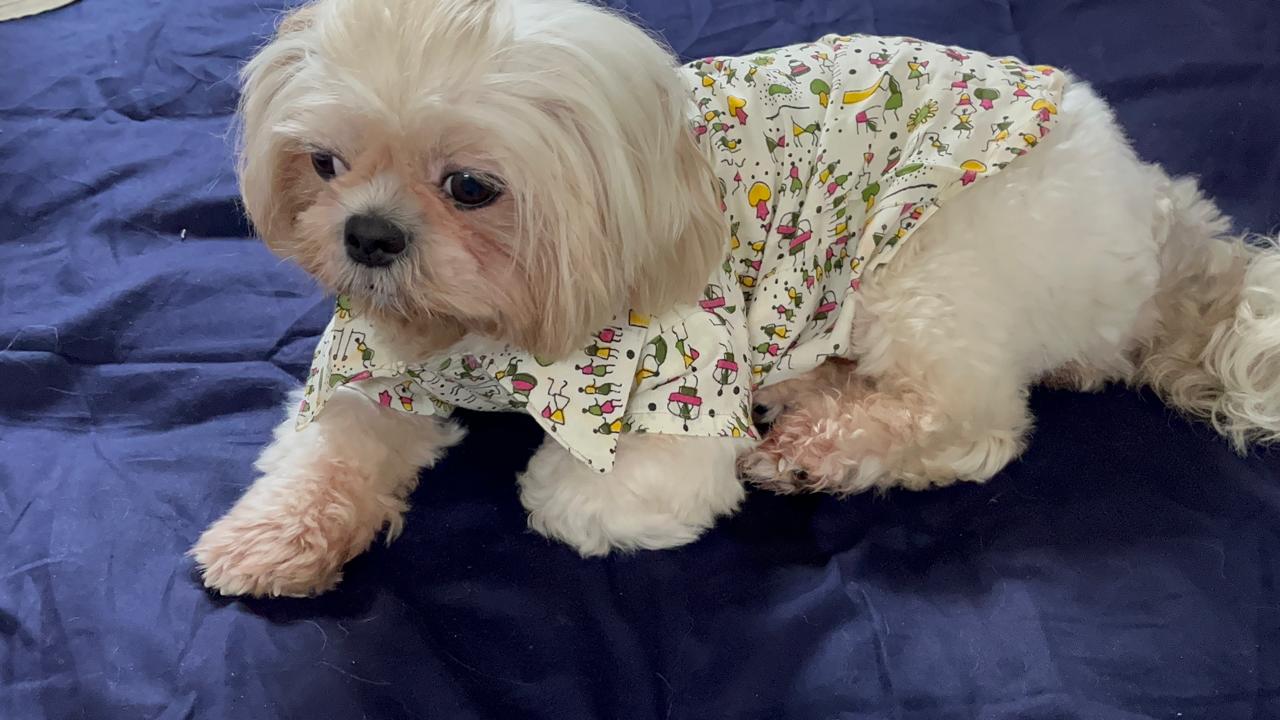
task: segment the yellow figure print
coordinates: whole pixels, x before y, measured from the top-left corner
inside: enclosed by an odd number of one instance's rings
[[[769,210],[768,203],[772,196],[772,192],[768,185],[761,181],[757,181],[749,188],[748,195],[748,204],[756,209],[756,215],[758,220],[763,221],[767,219],[769,214]]]
[[[633,327],[646,328],[649,326],[650,318],[647,314],[641,313],[634,310],[630,310],[628,319],[629,325]]]
[[[562,381],[562,384],[557,388],[553,388],[549,395],[550,402],[542,409],[541,413],[542,417],[557,425],[564,425],[565,421],[565,410],[569,406],[570,400],[569,396],[564,393],[568,385],[567,381]]]
[[[881,75],[875,83],[865,88],[845,92],[842,97],[842,104],[847,105],[857,104],[865,101],[874,96],[876,92],[880,90],[886,75]]]

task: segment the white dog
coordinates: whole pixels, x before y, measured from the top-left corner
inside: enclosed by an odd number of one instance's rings
[[[901,38],[837,37],[742,58],[713,58],[681,68],[657,41],[611,12],[573,0],[320,0],[291,14],[244,73],[240,178],[247,211],[266,242],[343,297],[307,385],[257,464],[261,476],[227,514],[206,531],[192,551],[209,587],[230,594],[306,595],[333,587],[344,564],[383,531],[394,538],[418,475],[464,435],[444,414],[450,406],[530,410],[550,433],[518,483],[533,528],[588,554],[685,544],[737,507],[744,494],[739,472],[775,489],[845,491],[987,480],[1021,452],[1030,424],[1026,389],[1041,380],[1086,390],[1114,381],[1149,385],[1176,408],[1209,421],[1237,446],[1280,438],[1280,252],[1224,235],[1229,224],[1188,180],[1174,180],[1136,158],[1105,104],[1084,84],[1057,70]],[[773,428],[759,441],[749,419],[752,405],[764,405]]]

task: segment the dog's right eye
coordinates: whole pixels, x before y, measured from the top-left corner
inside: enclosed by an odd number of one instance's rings
[[[328,152],[319,151],[311,153],[311,160],[313,167],[318,175],[326,181],[330,180],[346,172],[348,169],[345,163],[339,158],[333,154]]]
[[[468,210],[483,207],[498,197],[502,191],[501,187],[494,181],[482,177],[473,172],[464,170],[451,173],[444,178],[441,187],[445,194],[461,209]]]

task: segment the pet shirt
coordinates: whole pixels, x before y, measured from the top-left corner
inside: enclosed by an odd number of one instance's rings
[[[681,69],[691,92],[693,133],[712,158],[730,233],[723,262],[714,270],[699,301],[652,318],[631,310],[597,331],[574,356],[550,361],[483,339],[466,339],[437,357],[398,357],[350,298],[342,297],[316,351],[296,421],[305,427],[338,387],[351,386],[386,407],[424,415],[445,415],[455,407],[526,412],[576,457],[602,473],[611,469],[619,433],[649,432],[703,436],[757,437],[751,418],[753,389],[803,374],[830,357],[849,357],[855,294],[862,274],[884,264],[940,204],[1035,148],[1054,124],[1066,78],[1060,70],[904,38],[842,35],[740,57],[716,57],[696,61]]]

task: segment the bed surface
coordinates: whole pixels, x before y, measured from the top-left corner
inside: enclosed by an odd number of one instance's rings
[[[1038,430],[1028,454],[987,485],[853,498],[751,496],[742,512],[683,550],[587,561],[527,531],[512,480],[538,441],[538,428],[521,416],[468,415],[471,437],[422,482],[403,538],[353,561],[339,590],[316,600],[233,601],[202,591],[183,552],[250,482],[252,461],[279,417],[278,405],[303,374],[330,305],[301,271],[272,257],[252,236],[238,209],[226,132],[236,97],[235,71],[272,27],[279,0],[85,2],[0,27],[0,719],[145,718],[806,718],[991,719],[1280,718],[1280,451],[1240,459],[1207,430],[1174,417],[1151,396],[1117,389],[1094,395],[1037,391]],[[639,0],[628,7],[687,57],[746,52],[837,31],[911,35],[1063,66],[1092,81],[1113,104],[1143,157],[1197,175],[1244,230],[1280,227],[1280,5],[1272,0],[956,0],[944,4],[922,0]]]

